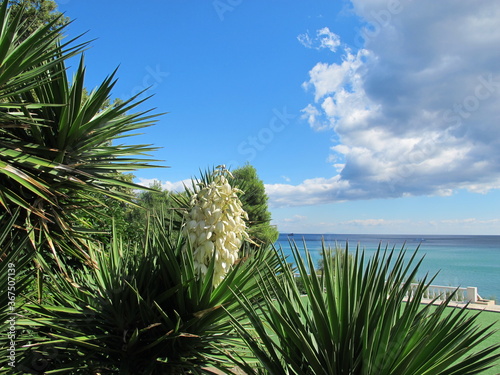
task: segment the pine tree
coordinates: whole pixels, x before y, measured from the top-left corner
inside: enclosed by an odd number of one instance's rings
[[[247,212],[248,216],[249,234],[254,242],[268,244],[273,243],[277,240],[279,233],[275,226],[270,225],[271,218],[271,214],[268,209],[268,198],[266,194],[263,181],[259,179],[256,169],[249,164],[232,171],[234,178],[233,185],[244,191],[240,198],[243,205],[243,209]]]

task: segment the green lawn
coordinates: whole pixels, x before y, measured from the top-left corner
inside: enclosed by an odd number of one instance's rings
[[[500,313],[487,311],[469,310],[469,314],[479,314],[476,319],[476,323],[481,327],[486,327],[493,324],[492,328],[489,330],[493,331],[498,330],[489,337],[481,342],[474,348],[474,352],[477,352],[487,348],[488,347],[500,343]],[[496,365],[492,368],[488,370],[481,373],[481,374],[486,375],[500,375],[500,360],[498,360]],[[449,307],[450,312],[455,307]]]
[[[493,324],[492,330],[498,330],[488,338],[480,343],[475,349],[478,351],[486,348],[492,345],[500,343],[500,313],[496,312],[483,311],[479,315],[477,319],[477,323],[484,327]],[[500,361],[497,361],[497,365],[481,374],[488,375],[500,375]],[[477,311],[471,310],[470,313],[478,313]]]

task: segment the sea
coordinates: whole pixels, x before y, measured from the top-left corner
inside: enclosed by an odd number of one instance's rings
[[[404,248],[407,252],[407,258],[417,251],[416,260],[424,258],[416,278],[421,279],[427,274],[431,276],[437,275],[431,285],[459,287],[477,287],[478,293],[483,299],[493,299],[500,305],[500,235],[385,235],[363,234],[311,234],[281,233],[275,245],[280,247],[293,263],[291,252],[290,241],[295,242],[303,255],[305,246],[317,265],[320,258],[323,240],[326,247],[345,249],[346,244],[350,251],[355,251],[357,247],[365,252],[365,257],[372,257],[378,247],[400,250]]]

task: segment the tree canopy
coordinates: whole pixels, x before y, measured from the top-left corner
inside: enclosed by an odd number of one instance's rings
[[[233,184],[245,192],[240,198],[244,208],[248,215],[250,229],[249,233],[253,240],[259,243],[264,243],[268,244],[273,243],[277,240],[279,233],[275,226],[270,225],[271,218],[271,214],[268,209],[268,196],[266,195],[263,181],[259,179],[256,169],[249,164],[232,171],[234,178]]]
[[[9,0],[9,6],[14,17],[21,12],[21,20],[24,24],[23,29],[23,39],[30,35],[40,27],[49,24],[53,24],[52,29],[56,29],[70,22],[70,19],[57,10],[58,7],[54,0]]]

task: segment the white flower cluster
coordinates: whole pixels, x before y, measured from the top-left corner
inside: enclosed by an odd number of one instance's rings
[[[215,171],[213,181],[207,185],[203,186],[191,199],[191,207],[184,230],[188,237],[193,251],[194,264],[199,277],[206,275],[211,259],[215,256],[213,285],[218,286],[238,258],[238,253],[244,239],[248,238],[244,219],[248,219],[247,213],[243,209],[237,194],[242,192],[238,189],[231,187],[225,175],[230,175],[230,172],[223,168]]]

